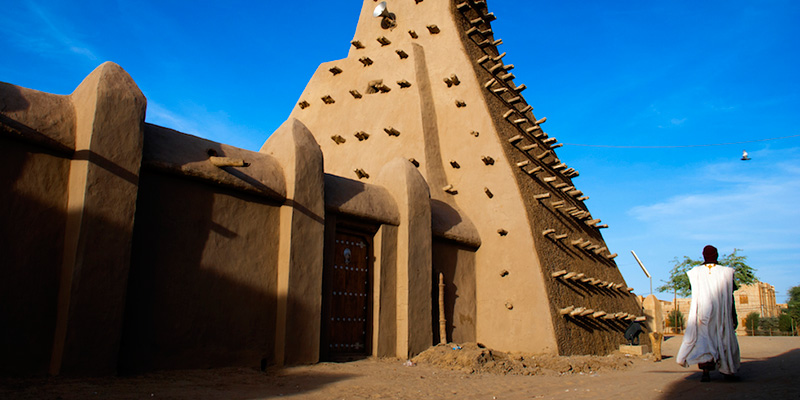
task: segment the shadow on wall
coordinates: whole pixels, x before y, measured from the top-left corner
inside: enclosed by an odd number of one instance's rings
[[[462,222],[462,218],[458,211],[448,204],[442,201],[435,199],[431,199],[432,219],[432,226],[437,227],[443,232],[445,232]]]
[[[83,374],[103,368],[108,357],[116,361],[120,371],[130,372],[167,368],[199,368],[237,365],[259,367],[273,362],[275,331],[277,254],[280,205],[264,197],[177,175],[161,174],[144,168],[139,178],[137,211],[133,231],[131,265],[129,270],[109,259],[105,269],[87,275],[77,271],[70,307],[68,333],[64,374]],[[0,375],[13,376],[45,375],[50,367],[58,310],[59,283],[64,255],[70,156],[19,139],[0,123],[0,147],[5,151],[0,167],[0,252]],[[125,229],[88,209],[83,216],[95,232],[118,238]],[[107,281],[119,281],[119,274],[127,274],[127,292],[103,290]],[[119,353],[105,354],[82,344],[98,343],[94,339],[112,343]],[[104,254],[108,250],[83,243],[88,252]],[[91,321],[110,321],[104,326]],[[102,308],[99,304],[120,305]]]
[[[475,253],[474,249],[450,241],[434,239],[432,249],[433,268],[431,301],[433,334],[432,343],[434,345],[440,342],[439,303],[439,272],[444,275],[444,302],[446,338],[448,342],[461,343],[476,341],[476,290]]]
[[[56,155],[45,149],[5,138],[0,135],[0,146],[3,150],[3,156],[0,161],[0,251],[0,345],[0,375],[26,375],[46,373],[49,365],[55,329],[59,276],[64,244],[64,233],[66,221],[66,194],[69,169],[69,159]]]
[[[276,317],[277,269],[279,206],[260,197],[156,172],[142,171],[133,240],[133,250],[119,367],[121,373],[130,373],[162,369],[218,367],[236,365],[259,366],[273,363]]]
[[[681,381],[672,384],[661,397],[661,399],[703,399],[714,398],[737,399],[752,399],[756,398],[773,399],[781,399],[800,398],[800,388],[797,384],[797,367],[800,363],[800,349],[795,349],[774,357],[750,359],[743,357],[741,367],[737,375],[743,379],[739,382],[725,382],[719,372],[711,372],[712,381],[707,383],[700,383],[701,371],[695,366],[690,367],[697,371]]]

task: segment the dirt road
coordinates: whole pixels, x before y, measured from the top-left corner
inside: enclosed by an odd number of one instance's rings
[[[681,368],[673,361],[682,337],[667,338],[664,344],[665,361],[657,362],[642,358],[631,358],[633,364],[624,370],[561,374],[554,372],[531,376],[470,373],[426,365],[404,366],[403,360],[368,360],[339,364],[327,363],[262,372],[254,368],[235,368],[161,372],[135,377],[88,379],[51,378],[47,379],[0,379],[0,399],[11,399],[313,399],[608,399],[612,398],[629,399],[800,399],[800,337],[739,337],[742,355],[741,382],[729,383],[712,373],[712,383],[699,383],[699,370]]]

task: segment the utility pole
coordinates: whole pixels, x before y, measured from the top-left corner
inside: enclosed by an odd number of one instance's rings
[[[636,260],[647,277],[649,278],[650,282],[650,294],[654,293],[653,292],[652,287],[652,278],[648,271],[633,250],[631,250],[631,252],[633,256]]]

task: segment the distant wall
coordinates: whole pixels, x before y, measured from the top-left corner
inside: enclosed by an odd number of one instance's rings
[[[738,317],[740,320],[740,328],[743,328],[743,321],[749,313],[756,312],[763,318],[776,317],[780,315],[780,308],[777,306],[774,286],[763,282],[758,282],[748,285],[744,285],[734,292],[734,300]]]

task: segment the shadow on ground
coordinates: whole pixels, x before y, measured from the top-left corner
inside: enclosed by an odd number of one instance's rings
[[[220,369],[166,371],[127,377],[85,378],[65,378],[59,377],[35,379],[31,378],[20,379],[6,378],[0,379],[0,399],[48,399],[71,400],[95,398],[110,399],[142,399],[146,398],[165,399],[241,400],[248,399],[265,399],[278,398],[312,392],[337,382],[355,378],[353,374],[327,373],[316,373],[305,368],[298,372],[291,368],[283,369],[273,368],[263,372],[254,368],[224,368]]]
[[[737,382],[725,381],[718,371],[711,372],[711,382],[705,383],[699,382],[702,374],[699,370],[672,384],[664,392],[662,399],[707,399],[714,398],[737,399],[795,399],[800,398],[800,385],[796,382],[800,376],[797,369],[800,364],[800,349],[795,349],[779,355],[767,358],[742,358],[741,367],[737,375],[742,379]]]

